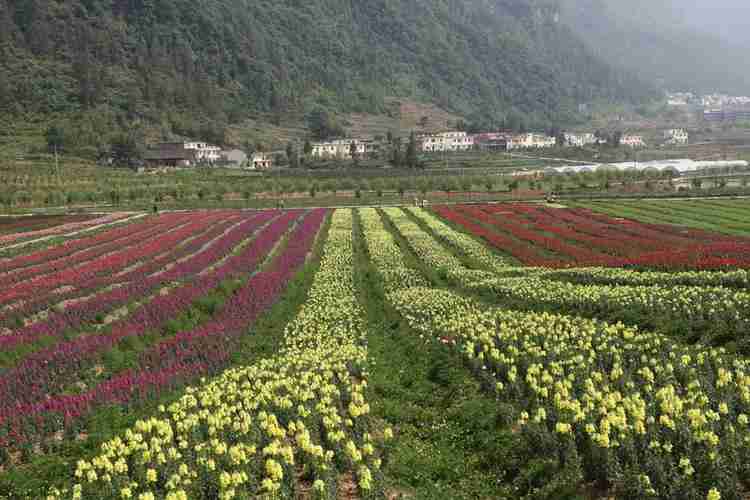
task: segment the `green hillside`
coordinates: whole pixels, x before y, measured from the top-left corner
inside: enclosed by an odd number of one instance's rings
[[[94,148],[107,138],[101,131],[116,131],[146,124],[164,133],[200,135],[210,140],[223,138],[224,126],[264,112],[280,117],[308,112],[318,106],[338,112],[386,112],[385,97],[410,98],[432,103],[471,120],[515,126],[547,124],[571,119],[579,103],[600,99],[634,101],[649,95],[649,88],[598,59],[559,21],[556,3],[546,0],[422,0],[161,0],[0,0],[0,111],[29,120],[74,117],[76,146]]]

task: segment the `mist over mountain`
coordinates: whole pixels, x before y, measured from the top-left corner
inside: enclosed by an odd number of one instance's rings
[[[750,90],[750,67],[746,62],[746,52],[750,47],[750,4],[736,0],[698,0],[694,1],[666,0],[561,0],[562,20],[587,43],[590,49],[609,62],[663,88],[691,90],[700,92],[719,91],[748,94]]]

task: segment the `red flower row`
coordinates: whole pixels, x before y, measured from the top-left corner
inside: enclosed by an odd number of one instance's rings
[[[124,402],[177,386],[199,375],[218,370],[226,365],[239,335],[243,334],[262,311],[276,301],[288,282],[304,262],[327,211],[322,209],[310,212],[294,231],[289,244],[273,262],[269,271],[255,273],[227,302],[213,319],[195,329],[161,341],[147,350],[141,357],[138,370],[122,373],[80,395],[58,395],[50,398],[40,397],[44,392],[36,390],[35,398],[22,397],[17,391],[15,403],[3,397],[0,407],[0,429],[4,428],[6,438],[0,438],[0,446],[23,443],[29,436],[26,429],[33,427],[38,435],[59,430],[58,419],[63,416],[67,427],[75,419],[102,404]],[[233,273],[247,273],[256,267],[278,242],[292,221],[300,216],[302,212],[296,211],[284,214],[239,255],[232,256],[208,276],[199,278],[197,287],[181,287],[191,293],[155,300],[137,318],[130,318],[129,326],[120,325],[109,335],[78,344],[76,354],[66,350],[67,356],[78,357],[79,361],[95,352],[100,352],[132,334],[131,326],[139,332],[152,331],[174,317]],[[68,372],[64,379],[73,380],[77,363],[65,363],[60,355],[49,361],[56,369],[47,371],[47,377],[24,380],[24,385],[60,386],[59,371]]]

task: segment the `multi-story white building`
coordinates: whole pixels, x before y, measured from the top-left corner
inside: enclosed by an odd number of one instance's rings
[[[455,131],[430,134],[423,134],[417,137],[420,148],[423,152],[463,151],[469,150],[473,148],[474,142],[473,137],[464,132]]]
[[[535,149],[553,147],[556,145],[556,138],[542,134],[526,133],[524,134],[517,134],[512,136],[509,140],[507,146],[507,150],[520,149]]]
[[[646,145],[645,141],[644,141],[642,136],[632,135],[623,135],[620,141],[620,145],[629,147],[634,148],[645,147]]]
[[[315,158],[327,158],[352,159],[352,143],[354,145],[357,155],[361,158],[378,150],[379,145],[373,141],[369,140],[351,139],[341,139],[325,142],[313,143],[311,155]]]
[[[597,139],[593,133],[575,134],[569,133],[565,133],[564,136],[566,145],[574,147],[583,147],[587,145],[594,144],[597,142]]]
[[[684,129],[672,129],[664,131],[664,137],[666,144],[675,145],[685,145],[689,143],[689,136],[688,132]]]
[[[213,164],[222,159],[222,151],[220,147],[203,142],[193,142],[173,142],[156,144],[150,148],[153,151],[170,151],[172,156],[179,151],[183,152],[180,157],[184,165],[192,166],[200,164]],[[185,159],[187,154],[190,159]]]
[[[181,146],[187,150],[194,150],[197,161],[202,162],[214,163],[221,158],[221,148],[204,142],[185,142]]]

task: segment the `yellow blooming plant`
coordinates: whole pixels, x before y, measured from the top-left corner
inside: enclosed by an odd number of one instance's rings
[[[426,232],[417,224],[410,219],[405,212],[398,208],[387,208],[383,210],[386,216],[423,262],[429,267],[443,274],[454,281],[480,281],[493,278],[493,274],[484,270],[469,269],[451,252],[442,246],[435,237]]]
[[[470,289],[525,303],[564,308],[571,311],[594,315],[621,314],[637,314],[647,317],[677,320],[702,324],[717,322],[729,325],[734,332],[740,332],[750,328],[750,293],[721,287],[675,286],[634,286],[582,285],[534,277],[494,278],[465,283]]]
[[[580,284],[556,280],[554,276],[587,271],[581,270],[542,271],[538,269],[523,270],[523,276],[500,277],[484,271],[468,269],[434,237],[423,230],[399,208],[385,208],[384,212],[396,228],[426,265],[440,271],[454,282],[477,292],[488,293],[517,302],[537,306],[558,307],[574,313],[611,316],[652,323],[656,319],[671,319],[696,325],[712,327],[721,325],[720,331],[729,330],[736,333],[750,330],[750,292],[716,286],[651,285],[639,286]],[[454,230],[445,224],[440,227],[433,222],[432,226],[446,241],[459,239]],[[478,258],[488,268],[500,273],[515,273],[486,257]],[[461,251],[474,256],[482,255],[466,241]],[[604,275],[629,272],[621,270],[600,271]],[[663,273],[653,273],[655,278],[661,278]]]
[[[491,377],[503,386],[496,394],[524,411],[519,423],[541,425],[565,439],[570,435],[577,436],[610,462],[617,461],[620,465],[611,469],[635,477],[649,473],[633,465],[658,461],[661,467],[682,477],[682,484],[699,490],[701,484],[714,483],[726,477],[725,470],[745,463],[750,454],[750,432],[739,422],[747,422],[746,414],[750,405],[750,362],[727,355],[723,350],[681,345],[661,335],[638,331],[620,324],[610,324],[565,315],[528,313],[489,308],[478,302],[448,291],[429,288],[413,288],[389,293],[389,300],[416,331],[433,337],[448,336],[458,339],[457,349],[472,362],[480,374]],[[649,487],[662,494],[674,486],[662,477],[651,477]],[[627,483],[624,476],[603,478],[609,481]],[[720,487],[727,490],[739,487],[730,483]]]
[[[483,244],[467,234],[457,231],[428,211],[422,208],[414,207],[408,207],[407,211],[426,225],[434,233],[446,241],[450,245],[491,271],[503,271],[507,269],[510,264],[498,255],[490,250]]]
[[[701,488],[706,483],[720,484],[727,492],[738,486],[727,482],[723,469],[747,462],[750,437],[745,427],[750,396],[750,366],[746,361],[728,356],[722,349],[682,346],[661,335],[643,332],[625,326],[563,315],[516,312],[492,308],[452,292],[426,287],[403,286],[388,279],[400,273],[393,266],[406,267],[403,257],[397,258],[398,247],[388,238],[386,229],[375,211],[361,211],[366,241],[370,242],[369,254],[390,253],[389,273],[383,273],[388,299],[412,327],[424,337],[457,339],[456,349],[473,363],[479,376],[491,378],[498,398],[512,402],[519,411],[518,425],[535,425],[557,436],[564,448],[575,442],[589,443],[580,450],[591,454],[589,463],[619,463],[604,470],[604,479],[624,488],[639,485],[641,495],[672,496],[688,492],[715,495]],[[383,211],[424,262],[431,266],[461,266],[437,248],[437,240],[417,233],[415,226],[393,209]],[[674,470],[674,475],[662,476],[640,466],[651,461],[659,462],[661,470]],[[681,482],[671,482],[670,477],[681,477]],[[382,248],[385,240],[390,248]]]
[[[71,491],[52,490],[49,498],[203,498],[206,494],[223,499],[269,496],[294,497],[300,472],[313,479],[313,492],[320,498],[335,497],[337,480],[342,467],[357,477],[361,493],[369,493],[373,487],[372,470],[380,463],[368,432],[369,405],[366,400],[367,360],[363,311],[355,296],[353,269],[353,220],[351,210],[339,210],[334,213],[320,266],[306,300],[295,319],[286,326],[284,342],[278,355],[249,366],[230,369],[214,379],[187,389],[184,396],[152,418],[140,421],[122,435],[102,445],[100,454],[89,461],[80,460],[74,472],[77,482]]]
[[[384,228],[383,223],[377,211],[371,208],[359,209],[361,225],[370,258],[376,266],[387,287],[404,288],[419,286],[427,286],[428,282],[418,271],[406,267],[403,263],[403,256],[392,235]]]

